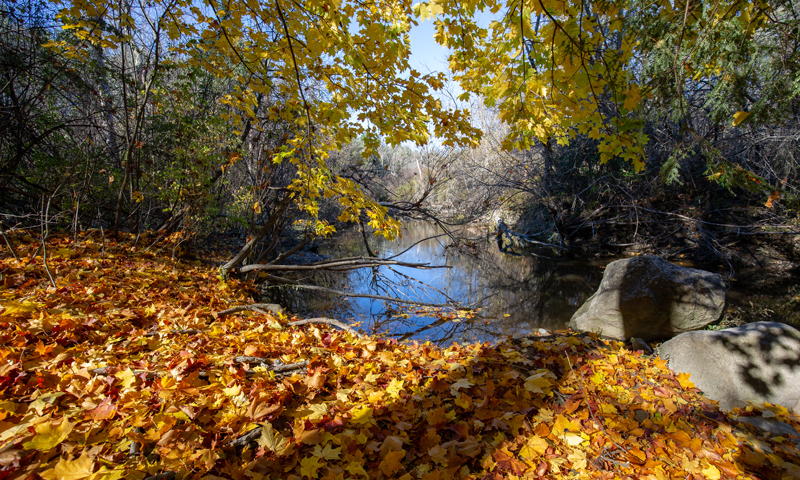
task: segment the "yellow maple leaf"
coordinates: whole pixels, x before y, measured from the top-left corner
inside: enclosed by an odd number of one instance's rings
[[[682,388],[688,389],[695,388],[695,386],[691,380],[690,379],[690,374],[688,373],[680,373],[677,377],[677,379]]]
[[[580,431],[580,425],[576,423],[571,421],[564,416],[560,414],[556,416],[554,424],[552,429],[553,433],[557,436],[561,436],[566,432],[572,432],[574,433]]]
[[[373,412],[373,408],[366,406],[362,406],[361,408],[353,412],[353,416],[351,417],[350,422],[359,425],[363,425],[370,422],[372,420]]]
[[[450,391],[453,396],[456,396],[459,389],[464,388],[469,388],[474,385],[466,378],[462,378],[452,384],[450,388]]]
[[[566,433],[561,437],[568,445],[572,446],[576,446],[581,444],[584,440],[580,435],[572,433]]]
[[[393,398],[399,398],[399,392],[403,391],[404,381],[399,379],[393,379],[387,387],[386,392]]]
[[[543,369],[538,371],[533,375],[529,376],[526,380],[524,385],[526,390],[532,393],[551,393],[553,382],[546,377],[552,378],[553,374],[548,370]]]
[[[286,449],[288,442],[286,438],[278,432],[274,430],[271,423],[265,423],[262,427],[261,432],[261,436],[256,440],[259,445],[279,455]]]
[[[46,480],[81,480],[91,477],[93,472],[94,462],[85,450],[78,459],[72,460],[66,460],[61,458],[54,468],[40,473],[40,476]]]
[[[325,465],[320,462],[318,457],[312,456],[304,458],[300,463],[301,465],[301,475],[306,476],[310,478],[317,478],[317,470]]]
[[[35,311],[39,308],[39,304],[27,300],[22,302],[18,302],[14,301],[4,302],[3,306],[4,310],[2,312],[3,315],[23,315],[31,313]]]
[[[549,446],[547,442],[544,438],[533,435],[522,448],[520,451],[520,456],[525,460],[531,460],[537,457],[545,454]]]
[[[337,448],[333,448],[331,444],[327,443],[324,447],[319,444],[316,445],[313,451],[313,455],[320,458],[327,460],[339,460],[342,447]]]
[[[54,426],[50,421],[45,422],[36,426],[36,435],[28,442],[24,444],[24,448],[38,450],[46,452],[55,447],[64,440],[65,440],[74,427],[76,423],[70,423],[65,417],[58,426]]]
[[[721,477],[721,473],[717,467],[713,465],[709,465],[709,466],[703,469],[702,470],[703,475],[710,480],[717,480]]]

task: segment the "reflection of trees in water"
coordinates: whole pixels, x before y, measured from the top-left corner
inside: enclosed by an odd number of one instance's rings
[[[457,245],[435,225],[423,222],[410,222],[404,226],[402,239],[392,242],[371,238],[372,250],[381,257],[388,258],[410,247],[399,259],[414,263],[427,262],[435,266],[448,265],[452,268],[423,270],[401,267],[379,267],[343,273],[331,272],[317,273],[311,280],[316,284],[347,291],[416,300],[420,302],[446,304],[453,300],[462,305],[481,304],[482,308],[473,319],[460,318],[455,308],[425,310],[411,306],[390,305],[386,302],[338,296],[315,292],[281,289],[271,295],[271,300],[283,304],[291,311],[321,313],[349,320],[362,321],[363,330],[402,339],[430,340],[439,343],[493,340],[502,337],[528,334],[542,328],[550,330],[564,328],[570,317],[599,284],[601,273],[599,267],[565,261],[548,261],[528,256],[508,256],[498,251],[494,241],[483,233],[464,231],[456,233],[460,240]],[[338,257],[365,254],[358,231],[339,237],[326,253]],[[419,240],[436,237],[415,245]]]
[[[564,261],[545,260],[529,256],[511,257],[487,246],[479,256],[457,255],[453,257],[453,283],[468,286],[464,293],[469,299],[490,296],[480,316],[491,321],[485,327],[492,336],[510,336],[531,333],[541,328],[551,330],[564,329],[571,316],[596,288],[601,278],[598,267]]]
[[[473,319],[450,319],[457,312],[445,309],[435,316],[416,314],[413,309],[393,310],[383,303],[354,302],[368,320],[370,329],[400,338],[428,339],[442,343],[453,341],[480,341],[530,333],[542,328],[550,330],[565,328],[570,317],[599,284],[602,271],[596,266],[566,261],[548,261],[529,256],[509,256],[498,251],[493,241],[485,235],[476,237],[474,231],[472,241],[460,241],[457,246],[446,236],[419,243],[403,256],[403,260],[416,262],[429,261],[435,265],[448,265],[453,268],[430,271],[402,271],[441,290],[446,297],[383,268],[353,274],[350,279],[359,291],[413,298],[427,302],[446,303],[449,297],[464,305],[480,303],[483,307]],[[437,226],[421,221],[405,225],[403,239],[396,242],[381,242],[376,245],[384,256],[396,254],[421,239],[441,234]],[[463,231],[457,234],[467,237],[469,232]]]

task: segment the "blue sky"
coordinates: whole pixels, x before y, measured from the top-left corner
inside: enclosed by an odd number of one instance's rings
[[[449,69],[447,60],[448,54],[448,50],[437,43],[433,38],[435,31],[433,22],[430,19],[423,22],[419,20],[419,25],[412,27],[410,32],[411,50],[411,56],[410,61],[411,67],[423,73],[428,73],[432,71],[441,71],[446,73]]]

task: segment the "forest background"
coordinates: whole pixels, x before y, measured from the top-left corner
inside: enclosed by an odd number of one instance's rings
[[[637,245],[667,256],[682,252],[703,263],[762,262],[752,249],[790,260],[797,258],[798,40],[798,8],[793,1],[638,2],[628,1],[564,2],[339,2],[167,1],[114,3],[2,1],[2,90],[0,94],[0,195],[3,231],[49,225],[76,231],[88,228],[139,233],[149,229],[180,242],[231,230],[248,233],[240,251],[222,270],[255,271],[278,263],[348,224],[391,239],[399,232],[398,217],[415,216],[449,224],[504,219],[517,230],[566,250],[613,253]],[[425,20],[434,21],[436,41],[448,48],[450,73],[421,72],[410,66],[409,28]],[[262,272],[259,280],[275,283],[295,281]]]

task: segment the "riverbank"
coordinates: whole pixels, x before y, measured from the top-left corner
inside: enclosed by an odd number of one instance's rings
[[[494,344],[477,343],[440,348],[429,344],[399,343],[372,336],[354,335],[323,324],[289,325],[295,318],[249,311],[223,316],[221,311],[251,302],[251,285],[217,278],[215,270],[200,261],[183,261],[133,247],[133,236],[116,243],[96,235],[49,238],[46,269],[34,238],[12,238],[19,261],[3,250],[0,325],[0,441],[3,449],[0,470],[12,478],[38,475],[46,479],[235,478],[503,478],[524,477],[569,478],[669,478],[679,476],[761,478],[797,475],[800,463],[793,437],[774,437],[753,429],[736,417],[756,415],[758,411],[721,412],[683,377],[671,375],[662,361],[588,335],[561,334]],[[774,408],[780,420],[800,429],[797,417]]]

